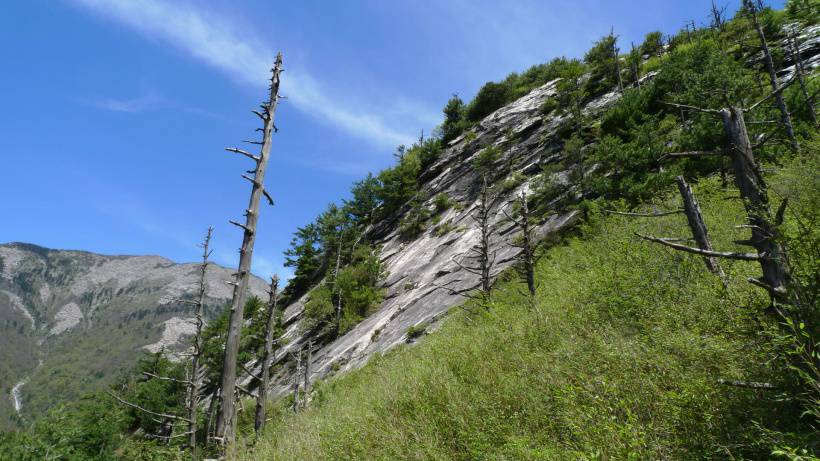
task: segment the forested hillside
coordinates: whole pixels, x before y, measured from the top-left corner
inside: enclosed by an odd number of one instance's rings
[[[295,275],[280,292],[272,279],[269,299],[251,298],[210,323],[193,343],[200,365],[170,361],[160,353],[146,359],[110,390],[54,409],[27,430],[2,436],[0,446],[11,459],[40,459],[47,453],[69,459],[184,459],[225,453],[229,459],[640,459],[814,459],[820,449],[820,359],[816,302],[820,256],[817,98],[820,61],[820,4],[815,0],[790,0],[782,11],[747,2],[732,16],[715,7],[708,27],[689,27],[670,37],[655,31],[628,51],[613,32],[596,41],[582,59],[558,58],[484,86],[469,103],[454,95],[443,108],[444,120],[435,134],[396,149],[396,165],[353,184],[350,195],[298,229],[285,256]],[[271,78],[271,97],[261,114],[264,136],[260,155],[239,151],[264,171],[277,97],[281,55]],[[236,393],[224,391],[232,355],[222,351],[236,339]],[[254,205],[246,211],[244,254],[256,230]],[[191,408],[191,384],[201,378],[205,397]],[[249,179],[258,206],[262,180]],[[225,417],[225,399],[237,410]]]

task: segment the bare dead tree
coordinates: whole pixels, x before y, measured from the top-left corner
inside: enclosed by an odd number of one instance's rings
[[[712,251],[712,246],[709,238],[707,229],[700,206],[696,199],[689,185],[681,175],[675,178],[683,202],[684,210],[693,238],[701,250]],[[705,256],[704,261],[709,271],[719,276],[725,285],[726,282],[725,275],[716,258],[714,257]]]
[[[247,295],[253,250],[259,213],[259,202],[264,195],[272,206],[273,201],[264,188],[264,179],[271,148],[271,135],[276,129],[274,123],[276,109],[279,99],[280,75],[282,71],[282,56],[280,52],[276,57],[270,83],[269,100],[260,106],[262,111],[253,111],[263,121],[261,148],[258,156],[235,148],[229,148],[228,151],[239,153],[255,161],[255,168],[252,172],[253,178],[241,175],[253,184],[248,207],[245,213],[246,220],[244,224],[233,221],[231,223],[243,229],[244,233],[238,269],[234,281],[230,282],[234,287],[224,355],[221,382],[220,408],[216,425],[216,438],[224,444],[233,442],[235,435],[235,410],[234,397],[236,388],[237,364],[245,300]]]
[[[686,106],[690,109],[717,116],[721,119],[727,141],[725,152],[730,156],[736,184],[744,201],[748,224],[743,226],[750,229],[752,234],[751,239],[735,242],[753,247],[757,253],[741,253],[719,252],[704,248],[695,248],[673,243],[670,239],[640,235],[645,239],[706,257],[711,257],[759,261],[763,276],[759,279],[750,279],[749,282],[766,289],[771,296],[774,303],[787,301],[787,288],[789,284],[790,274],[784,249],[777,239],[777,222],[773,219],[768,200],[767,188],[755,159],[745,122],[743,109],[732,106],[718,110]],[[749,109],[756,107],[767,98],[764,98]],[[715,152],[709,151],[701,155],[715,155]],[[782,217],[782,210],[776,214]],[[667,158],[676,158],[667,154]]]
[[[467,252],[461,255],[463,259],[471,259],[475,261],[475,265],[466,265],[454,258],[453,260],[459,268],[480,277],[478,299],[483,303],[485,308],[489,308],[489,304],[491,293],[491,271],[495,261],[496,254],[490,251],[490,238],[491,234],[490,221],[490,209],[494,198],[491,198],[488,184],[487,173],[483,172],[481,176],[482,186],[480,191],[477,209],[470,215],[475,221],[480,233],[479,242]]]
[[[617,38],[614,34],[614,27],[612,25],[610,35],[613,39],[612,46],[612,52],[616,67],[616,72],[618,85],[618,89],[619,93],[623,94],[623,84],[621,72],[619,53],[619,49],[616,44]]]
[[[201,365],[200,360],[202,352],[202,332],[204,324],[204,302],[207,288],[206,275],[211,253],[210,244],[213,232],[213,227],[209,227],[202,245],[203,251],[200,269],[199,290],[195,313],[195,322],[196,330],[193,342],[193,349],[191,361],[189,389],[188,396],[189,444],[196,460],[197,454],[197,431],[198,409],[201,396],[202,383],[206,369]]]
[[[796,77],[801,88],[810,117],[816,128],[820,128],[816,112],[813,95],[809,93],[805,80],[805,71],[800,51],[799,42],[799,37],[796,30],[792,28],[789,38],[789,50],[791,59],[794,64]]]
[[[793,344],[795,365],[807,378],[809,391],[800,398],[816,404],[820,390],[817,383],[820,378],[820,355],[814,326],[806,319],[806,311],[811,306],[804,306],[799,293],[799,287],[792,283],[791,269],[785,248],[780,241],[778,228],[783,222],[788,200],[784,199],[774,214],[771,209],[766,184],[754,157],[754,147],[750,142],[744,118],[744,110],[733,105],[719,110],[700,109],[704,112],[720,116],[727,141],[726,151],[730,156],[736,184],[745,207],[747,223],[736,227],[751,230],[751,238],[734,243],[753,247],[756,251],[752,253],[732,253],[709,251],[677,244],[666,239],[648,236],[640,237],[680,250],[704,256],[753,261],[757,261],[761,267],[762,277],[747,279],[750,283],[767,291],[772,299],[768,311],[774,313]],[[752,106],[757,106],[771,95]]]
[[[292,394],[293,396],[292,409],[294,412],[298,412],[299,404],[300,400],[299,395],[300,373],[302,365],[301,366],[302,356],[302,350],[300,349],[296,355],[296,365],[295,370],[293,374]]]
[[[776,106],[781,114],[781,123],[789,139],[791,148],[795,152],[799,151],[799,144],[795,135],[790,112],[783,97],[778,78],[775,69],[771,53],[766,40],[765,34],[758,20],[757,16],[758,6],[751,0],[743,0],[744,6],[752,24],[758,35],[763,56],[764,65],[769,77],[770,83]]]
[[[711,27],[716,30],[721,32],[724,30],[725,20],[724,18],[725,14],[726,7],[719,8],[713,0],[711,4],[711,12],[712,18]]]
[[[630,63],[631,69],[635,83],[635,87],[639,88],[641,87],[640,78],[640,62],[642,58],[638,51],[637,52],[635,47],[634,42],[631,42],[631,56]]]
[[[777,239],[777,225],[773,219],[768,199],[767,187],[754,157],[753,148],[749,138],[745,123],[743,110],[736,107],[721,109],[720,115],[728,141],[728,148],[735,176],[735,182],[743,199],[752,236],[750,240],[738,242],[755,248],[761,257],[760,262],[763,274],[763,278],[752,283],[765,287],[774,299],[782,302],[786,300],[787,288],[790,278],[790,271],[786,263],[785,251]]]
[[[521,267],[520,272],[527,285],[528,292],[530,297],[535,297],[536,293],[536,289],[534,273],[535,253],[535,246],[533,225],[529,211],[527,201],[526,194],[522,191],[520,195],[517,199],[518,207],[518,217],[513,217],[504,211],[505,215],[519,227],[521,233],[520,238],[520,243],[513,242],[512,245],[521,249],[518,258]]]
[[[257,392],[254,427],[256,434],[259,434],[263,428],[265,423],[265,413],[267,405],[268,390],[270,385],[270,371],[275,353],[274,346],[275,342],[274,335],[276,327],[278,298],[279,296],[278,290],[279,278],[275,275],[271,277],[268,306],[265,331],[265,341],[263,354],[261,358],[261,375],[259,381],[259,386]]]
[[[309,403],[310,383],[309,379],[310,377],[310,366],[312,358],[312,340],[309,340],[307,346],[305,362],[304,367],[303,398],[303,402],[302,404],[303,408],[307,408]]]
[[[194,305],[194,316],[195,332],[192,343],[191,360],[190,367],[185,370],[185,379],[179,379],[143,371],[142,373],[146,378],[180,383],[186,385],[186,393],[185,402],[187,413],[187,417],[176,415],[161,414],[163,421],[160,433],[149,436],[168,442],[172,438],[188,436],[188,444],[195,459],[197,455],[198,409],[202,394],[202,384],[207,370],[200,363],[202,351],[202,332],[204,325],[204,304],[207,288],[206,276],[211,253],[210,244],[213,233],[213,227],[209,227],[203,242],[200,246],[203,250],[198,283],[198,293],[195,301],[178,298],[169,298],[172,302]],[[155,416],[160,415],[112,394],[115,399],[125,405]],[[173,435],[173,421],[183,421],[187,423],[188,429],[185,433]]]
[[[340,270],[342,247],[342,234],[340,230],[339,234],[336,263],[333,278],[333,292],[336,296],[336,313],[335,336],[339,336],[341,327],[342,309],[342,294],[338,284],[338,278]]]
[[[218,409],[218,400],[217,396],[220,394],[220,390],[218,387],[211,397],[207,412],[206,440],[206,444],[210,445],[214,441],[216,416]]]

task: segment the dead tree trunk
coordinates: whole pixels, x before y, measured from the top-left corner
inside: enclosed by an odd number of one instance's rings
[[[623,94],[623,83],[621,73],[620,61],[619,56],[619,49],[616,44],[616,39],[614,35],[614,27],[613,27],[610,34],[613,38],[613,43],[612,48],[613,58],[615,61],[618,89],[619,93]]]
[[[233,442],[235,435],[234,410],[235,406],[234,397],[236,388],[237,368],[237,356],[239,349],[245,299],[248,288],[253,250],[259,213],[259,204],[263,194],[272,205],[271,197],[264,189],[264,179],[271,148],[271,135],[275,129],[274,121],[276,108],[279,98],[280,75],[282,71],[282,58],[281,53],[277,55],[272,73],[269,100],[261,106],[263,112],[255,112],[263,121],[261,148],[259,156],[237,149],[227,149],[246,156],[255,161],[254,177],[242,176],[253,184],[249,204],[245,213],[246,223],[231,222],[244,230],[243,244],[240,250],[239,266],[233,283],[234,289],[231,305],[228,330],[225,347],[221,381],[221,404],[216,426],[216,437],[224,444]]]
[[[746,127],[742,108],[730,107],[719,111],[724,126],[736,184],[744,201],[748,222],[752,235],[751,239],[742,243],[754,247],[758,252],[763,275],[762,280],[752,281],[757,285],[762,286],[768,290],[774,300],[784,301],[790,277],[783,249],[775,238],[777,233],[775,224],[772,219],[765,182],[756,163]]]
[[[719,9],[713,0],[711,4],[712,23],[712,27],[718,31],[722,32],[724,28],[724,20],[723,16],[725,11],[725,7]]]
[[[791,149],[796,152],[799,151],[799,144],[795,135],[790,113],[783,97],[779,82],[776,73],[770,50],[766,41],[765,35],[757,17],[757,8],[751,0],[743,0],[750,18],[760,40],[761,47],[763,54],[764,65],[768,74],[776,105],[781,114],[781,123],[790,141]]]
[[[307,408],[309,403],[310,381],[310,366],[312,358],[312,341],[308,341],[305,364],[304,365],[304,371],[303,394],[303,408]]]
[[[213,441],[215,434],[215,426],[216,416],[218,408],[218,395],[220,394],[220,390],[218,387],[215,393],[212,395],[207,412],[208,423],[206,429],[206,444],[210,445]]]
[[[478,220],[481,234],[479,246],[479,261],[481,273],[481,289],[483,293],[489,294],[491,288],[490,277],[491,264],[489,250],[489,242],[490,234],[489,227],[488,190],[487,177],[485,173],[482,179],[482,186],[481,197],[478,214]]]
[[[495,254],[490,254],[490,238],[491,234],[490,223],[490,209],[492,205],[486,172],[482,172],[482,183],[477,210],[470,215],[475,221],[480,233],[479,242],[463,256],[475,260],[477,264],[473,266],[467,266],[455,259],[452,260],[459,268],[478,276],[480,280],[478,297],[485,308],[489,308],[489,304],[491,293],[491,271],[495,261]]]
[[[789,47],[791,58],[795,67],[795,73],[806,103],[809,113],[811,119],[816,128],[820,128],[818,121],[813,97],[809,92],[805,82],[805,71],[799,47],[798,37],[796,32],[792,30],[789,40]]]
[[[519,210],[519,219],[507,214],[508,219],[512,220],[521,230],[521,237],[520,244],[514,243],[512,245],[521,249],[518,259],[521,266],[520,271],[522,277],[526,283],[530,297],[535,297],[536,293],[536,289],[534,275],[534,253],[535,245],[531,220],[525,193],[522,191],[518,198]]]
[[[333,290],[336,295],[336,316],[335,335],[337,338],[340,334],[341,328],[342,300],[342,295],[338,285],[338,278],[340,269],[342,248],[342,235],[340,231],[338,239],[338,243],[336,264],[334,274]]]
[[[263,428],[265,423],[265,413],[267,405],[267,399],[270,382],[270,370],[274,356],[274,334],[276,327],[278,296],[278,286],[279,278],[275,275],[271,277],[266,327],[265,330],[265,342],[263,356],[261,362],[262,364],[261,377],[257,394],[254,427],[256,433],[259,434]]]
[[[690,186],[686,182],[682,176],[678,176],[675,178],[680,193],[683,200],[684,210],[686,217],[694,239],[700,249],[709,251],[713,251],[708,235],[707,228],[704,221],[700,207],[694,196]],[[725,275],[715,257],[704,257],[704,261],[708,270],[718,275],[725,284]]]
[[[202,348],[202,331],[204,324],[204,303],[206,292],[206,273],[211,252],[210,248],[210,241],[212,237],[213,227],[209,227],[203,244],[202,264],[200,270],[199,290],[195,313],[196,331],[194,338],[192,359],[191,363],[188,401],[189,437],[189,445],[192,449],[194,458],[197,458],[197,430],[198,408],[204,369],[200,363]]]
[[[294,412],[298,412],[299,402],[299,388],[302,353],[301,348],[297,353],[296,357],[297,361],[296,363],[296,367],[293,374],[293,386],[292,390],[293,398],[292,408]]]
[[[640,76],[639,67],[642,60],[642,56],[636,50],[633,42],[631,42],[631,56],[630,61],[631,68],[635,82],[635,87],[639,88],[641,87],[640,80]]]

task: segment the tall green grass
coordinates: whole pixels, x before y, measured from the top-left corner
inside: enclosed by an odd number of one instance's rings
[[[476,306],[455,309],[438,330],[423,338],[417,346],[397,348],[360,369],[317,385],[311,408],[296,415],[278,408],[264,435],[255,443],[250,436],[240,442],[238,459],[329,460],[351,459],[380,460],[724,459],[767,458],[777,446],[817,447],[818,437],[799,416],[800,408],[778,391],[748,389],[717,384],[718,378],[783,383],[787,374],[779,360],[779,351],[766,333],[774,327],[763,312],[769,300],[744,280],[760,271],[755,263],[720,261],[731,281],[726,289],[698,258],[639,240],[633,233],[686,237],[689,232],[682,214],[659,218],[630,218],[589,211],[590,220],[578,233],[545,251],[537,266],[538,297],[531,306],[517,280],[500,280],[488,311]],[[741,203],[727,198],[717,179],[706,179],[696,187],[715,248],[734,249],[733,240],[745,238],[744,232],[731,227],[744,221]],[[657,205],[678,208],[679,198],[672,195]]]

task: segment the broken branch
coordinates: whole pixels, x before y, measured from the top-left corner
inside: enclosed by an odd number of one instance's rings
[[[720,252],[714,251],[704,250],[674,243],[671,239],[648,236],[637,233],[634,234],[643,239],[662,244],[678,250],[709,257],[718,257],[736,260],[757,261],[761,260],[764,256],[753,253]]]
[[[253,160],[258,163],[260,161],[260,157],[259,157],[241,149],[236,148],[232,148],[228,147],[230,148],[225,148],[226,151],[237,153],[245,156]]]

